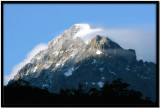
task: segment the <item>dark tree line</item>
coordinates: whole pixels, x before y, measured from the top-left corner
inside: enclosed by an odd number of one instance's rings
[[[31,87],[27,81],[21,80],[15,81],[11,83],[6,86],[4,86],[4,104],[8,105],[15,104],[109,104],[135,104],[155,104],[149,99],[151,98],[147,97],[144,100],[142,97],[142,93],[134,90],[129,90],[128,88],[130,85],[121,81],[121,79],[116,79],[118,80],[115,80],[111,83],[106,82],[102,88],[100,89],[92,88],[87,92],[84,91],[83,86],[84,85],[79,84],[79,87],[76,89],[67,89],[65,90],[61,89],[59,94],[49,92],[45,87],[45,89],[41,89],[37,87]]]

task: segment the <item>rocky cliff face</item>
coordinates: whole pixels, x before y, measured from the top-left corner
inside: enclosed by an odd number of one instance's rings
[[[153,100],[155,100],[156,94],[156,64],[149,62],[137,61],[136,54],[135,50],[131,49],[124,49],[119,45],[115,42],[108,38],[104,36],[100,36],[98,35],[93,38],[90,42],[86,43],[80,36],[81,31],[89,29],[88,25],[83,25],[77,24],[79,25],[74,25],[71,29],[67,30],[59,37],[55,39],[48,44],[48,48],[44,50],[39,52],[33,59],[20,70],[18,72],[14,79],[9,82],[10,83],[15,80],[22,79],[30,82],[32,86],[36,86],[42,88],[47,87],[49,91],[54,92],[58,92],[61,88],[65,89],[70,88],[77,88],[79,84],[83,84],[86,91],[90,88],[93,87],[100,89],[106,81],[111,81],[118,78],[122,78],[127,83],[131,84],[131,88],[142,92],[145,96],[149,96]]]

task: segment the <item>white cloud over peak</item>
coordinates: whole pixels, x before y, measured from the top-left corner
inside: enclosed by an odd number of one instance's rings
[[[145,30],[129,29],[109,29],[103,32],[106,32],[107,36],[113,40],[114,41],[121,45],[123,48],[128,49],[135,49],[136,51],[137,58],[138,60],[141,59],[145,61],[154,62],[155,62],[156,58],[156,32],[152,30]]]
[[[83,30],[79,33],[76,34],[81,36],[79,37],[81,38],[87,43],[91,41],[91,39],[92,39],[97,35],[105,36],[109,38],[117,43],[122,47],[125,49],[135,49],[136,51],[137,59],[139,60],[141,59],[145,61],[154,62],[156,61],[156,32],[157,31],[153,30],[135,29],[123,28],[113,29],[97,27],[95,28],[90,28],[90,26],[89,24],[85,24],[85,27],[82,23],[82,27],[83,25],[85,29]]]
[[[4,84],[6,85],[9,81],[9,80],[14,78],[14,77],[20,69],[28,63],[29,63],[32,58],[40,51],[47,48],[47,44],[43,43],[41,43],[37,45],[27,54],[25,59],[21,62],[17,64],[12,68],[12,72],[8,75],[4,76]]]
[[[83,39],[83,38],[90,37],[87,35],[91,35],[90,34],[102,31],[102,29],[98,28],[93,28],[95,29],[90,28],[90,25],[88,24],[76,24],[74,25],[75,29],[76,34],[75,32],[73,38],[79,37]],[[74,32],[74,31],[73,30],[73,32]]]

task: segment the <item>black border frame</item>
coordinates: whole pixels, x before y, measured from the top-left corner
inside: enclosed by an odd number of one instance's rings
[[[159,1],[1,1],[1,107],[159,107]],[[4,37],[3,28],[4,24],[3,20],[4,12],[3,13],[4,4],[51,4],[49,3],[56,4],[155,4],[156,6],[156,55],[157,75],[156,73],[157,79],[156,77],[157,83],[157,100],[155,104],[156,105],[146,105],[130,104],[126,105],[126,104],[117,105],[97,104],[96,105],[92,104],[85,105],[81,104],[72,104],[62,105],[64,104],[58,105],[60,104],[55,105],[51,104],[52,105],[47,104],[43,105],[36,105],[38,104],[32,105],[24,105],[26,104],[20,105],[15,104],[13,105],[5,105],[3,102],[5,101],[3,100],[4,96],[3,91],[4,93],[3,86],[4,88],[3,82],[4,78],[3,77],[4,73],[3,75],[4,69],[3,70],[4,57],[4,45],[3,41]]]

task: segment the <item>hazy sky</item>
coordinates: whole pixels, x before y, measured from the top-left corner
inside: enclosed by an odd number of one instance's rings
[[[156,15],[155,10],[155,4],[5,4],[4,7],[4,75],[10,75],[13,70],[15,69],[16,65],[21,63],[26,60],[27,57],[30,57],[32,49],[36,46],[40,44],[43,48],[47,46],[45,45],[54,38],[59,35],[65,30],[70,28],[73,24],[78,23],[86,23],[90,24],[94,28],[103,28],[103,34],[105,34],[116,42],[117,42],[122,46],[126,48],[135,48],[138,52],[139,58],[149,61],[155,61],[155,23],[156,25],[155,19]]]

